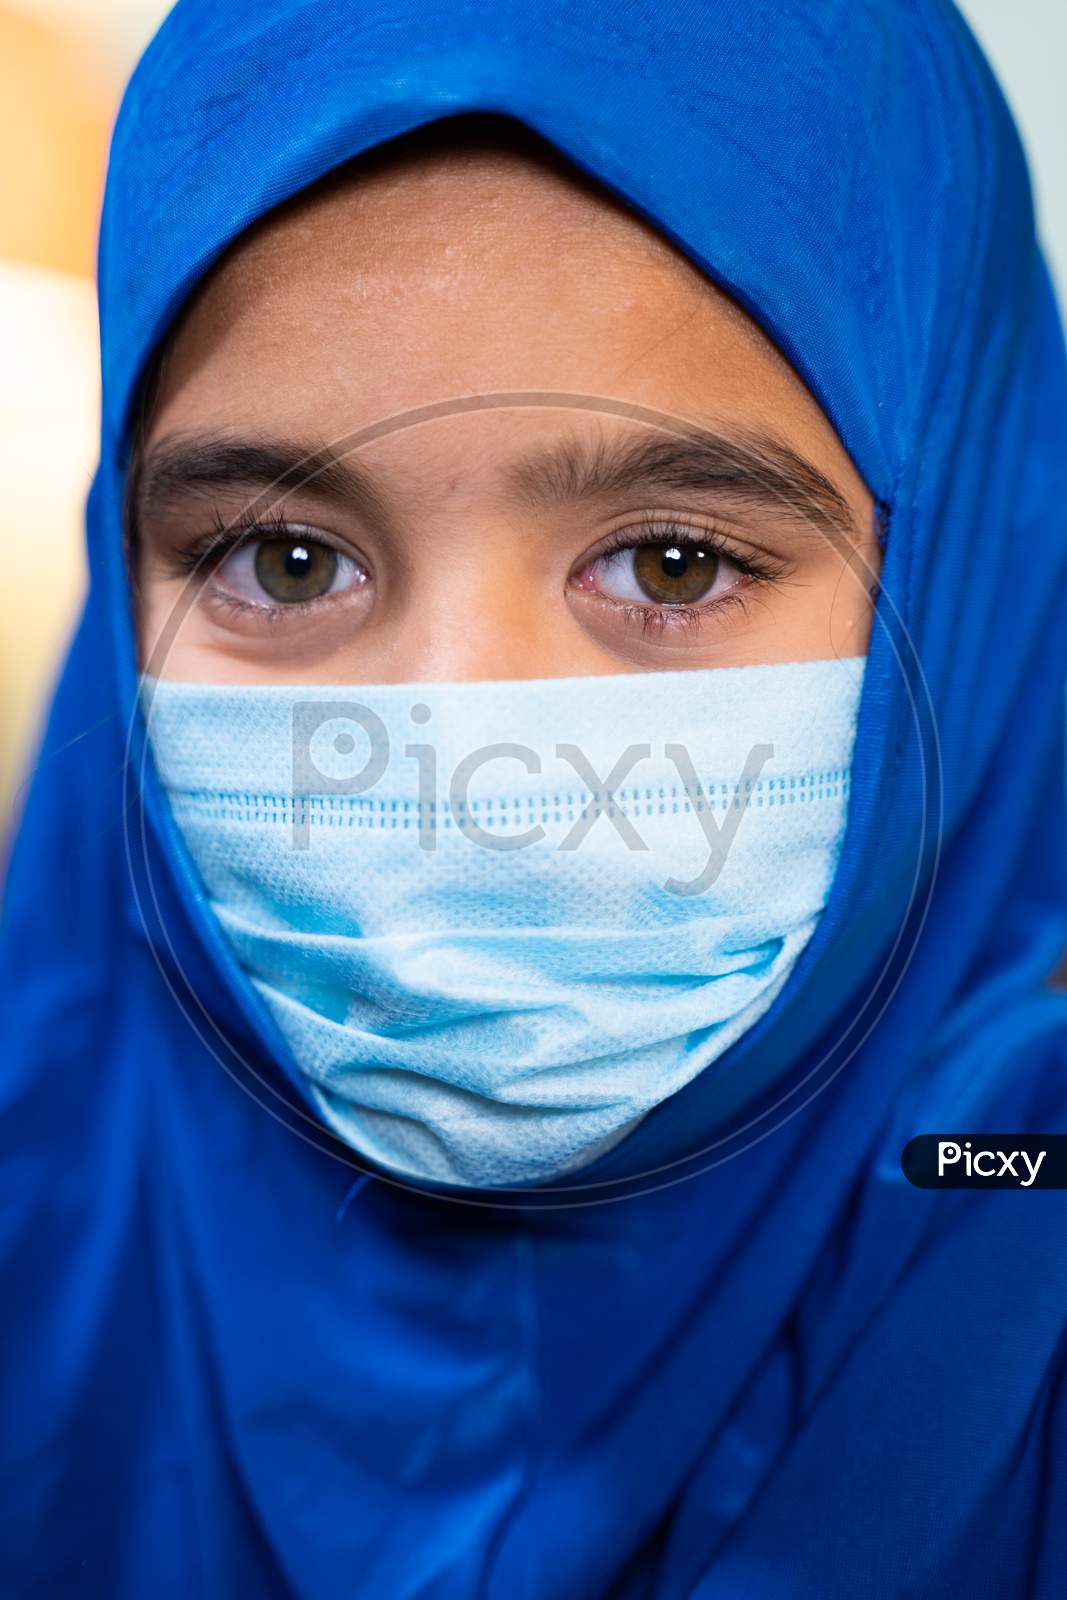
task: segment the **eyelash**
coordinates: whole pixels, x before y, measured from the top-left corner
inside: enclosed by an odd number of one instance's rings
[[[238,546],[261,539],[293,539],[305,537],[304,529],[291,522],[280,512],[272,511],[262,514],[247,513],[225,522],[216,508],[212,514],[213,531],[189,547],[172,553],[173,570],[177,576],[191,577],[214,571]],[[322,602],[322,598],[282,605],[260,605],[220,591],[213,596],[213,603],[232,614],[253,616],[268,625],[281,622],[284,618],[311,610]],[[313,539],[309,534],[306,540],[343,554],[340,546],[316,533]]]
[[[765,553],[740,555],[728,541],[711,528],[697,528],[668,519],[660,520],[646,516],[612,534],[585,562],[586,566],[625,550],[637,549],[647,544],[673,544],[685,547],[697,546],[712,550],[718,558],[726,559],[748,579],[752,588],[778,586],[788,572],[788,564]],[[747,596],[736,587],[704,605],[690,606],[658,606],[653,602],[643,605],[602,595],[597,598],[618,611],[626,627],[636,627],[645,635],[662,633],[670,627],[694,632],[708,616],[735,606],[747,610]]]
[[[764,553],[741,554],[714,530],[645,516],[610,535],[592,555],[585,558],[586,566],[625,550],[634,550],[648,544],[671,544],[702,547],[729,561],[749,582],[750,588],[778,586],[788,570],[787,563]],[[237,547],[252,539],[290,539],[303,533],[280,512],[252,514],[226,522],[215,509],[212,532],[188,548],[172,553],[175,574],[188,577],[214,569]],[[694,631],[708,616],[734,606],[748,607],[745,593],[737,586],[704,605],[643,605],[598,594],[598,601],[617,610],[627,628],[636,627],[645,635],[662,633],[669,628]],[[312,609],[322,603],[322,598],[282,605],[258,605],[221,592],[213,600],[234,613],[251,614],[268,623]],[[331,549],[340,548],[317,534],[314,541]]]
[[[188,575],[217,566],[232,550],[254,538],[273,539],[293,539],[303,536],[304,530],[290,521],[281,512],[270,512],[260,515],[249,514],[236,520],[224,521],[216,509],[212,514],[213,531],[190,546],[173,553],[174,568],[179,574]],[[339,548],[316,533],[314,542],[332,549]]]

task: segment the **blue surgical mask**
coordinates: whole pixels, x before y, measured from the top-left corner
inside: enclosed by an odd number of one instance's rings
[[[835,870],[845,825],[852,751],[864,657],[731,668],[533,681],[342,687],[220,686],[145,679],[142,693],[156,765],[209,900],[244,969],[268,1007],[325,1122],[356,1150],[397,1174],[463,1185],[498,1186],[555,1178],[591,1161],[724,1053],[772,1005],[813,931]]]

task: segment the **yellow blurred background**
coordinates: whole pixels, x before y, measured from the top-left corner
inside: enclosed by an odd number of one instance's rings
[[[98,415],[98,360],[94,279],[96,239],[109,133],[126,78],[169,5],[165,0],[0,0],[0,326],[0,465],[5,490],[0,515],[3,580],[0,584],[0,863],[8,820],[17,806],[47,698],[84,586],[82,513],[95,462]],[[1067,2],[1057,0],[963,0],[963,7],[1000,74],[1029,146],[1047,244],[1062,281],[1067,262],[1067,114],[1059,76],[1067,45]]]
[[[84,590],[83,511],[97,449],[99,373],[94,275],[97,229],[109,134],[125,79],[167,7],[158,0],[0,0],[0,312],[0,471],[3,483],[0,523],[4,577],[0,587],[0,836],[18,795],[44,703]]]

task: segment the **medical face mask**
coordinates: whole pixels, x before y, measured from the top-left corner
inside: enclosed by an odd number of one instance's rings
[[[844,830],[863,657],[761,666],[533,681],[341,687],[219,686],[144,679],[142,694],[156,766],[214,914],[279,1029],[320,1116],[357,1151],[396,1174],[462,1185],[501,1186],[560,1177],[613,1146],[652,1109],[714,1063],[773,1003],[813,931],[834,873]]]

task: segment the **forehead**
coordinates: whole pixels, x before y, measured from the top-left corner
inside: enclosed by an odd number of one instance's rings
[[[378,263],[398,271],[413,257],[445,250],[480,258],[485,267],[506,266],[514,259],[549,256],[563,240],[576,252],[600,247],[610,259],[674,270],[680,285],[710,293],[711,283],[651,224],[534,133],[506,120],[458,118],[424,126],[358,157],[268,214],[241,236],[212,276],[215,281],[282,274],[299,276],[301,268],[371,266]],[[299,247],[314,242],[316,261],[298,260]]]
[[[530,391],[605,396],[712,422],[773,426],[828,467],[845,464],[835,434],[810,393],[759,326],[657,229],[523,126],[498,118],[471,128],[433,123],[358,158],[267,215],[241,236],[207,276],[171,335],[152,433],[203,425],[335,434],[364,427],[454,395]],[[438,424],[441,446],[451,450],[456,432]]]
[[[588,347],[609,332],[615,341],[643,333],[670,316],[692,316],[698,333],[714,330],[722,341],[793,374],[755,322],[651,224],[531,131],[505,117],[464,117],[430,124],[361,156],[268,214],[243,234],[209,273],[174,330],[173,342],[192,343],[268,335],[280,318],[309,337],[335,335],[343,319],[356,336],[390,327],[397,317],[422,320],[424,335],[446,337],[465,316],[467,336],[505,331],[513,337],[534,321],[546,346],[558,334]]]

